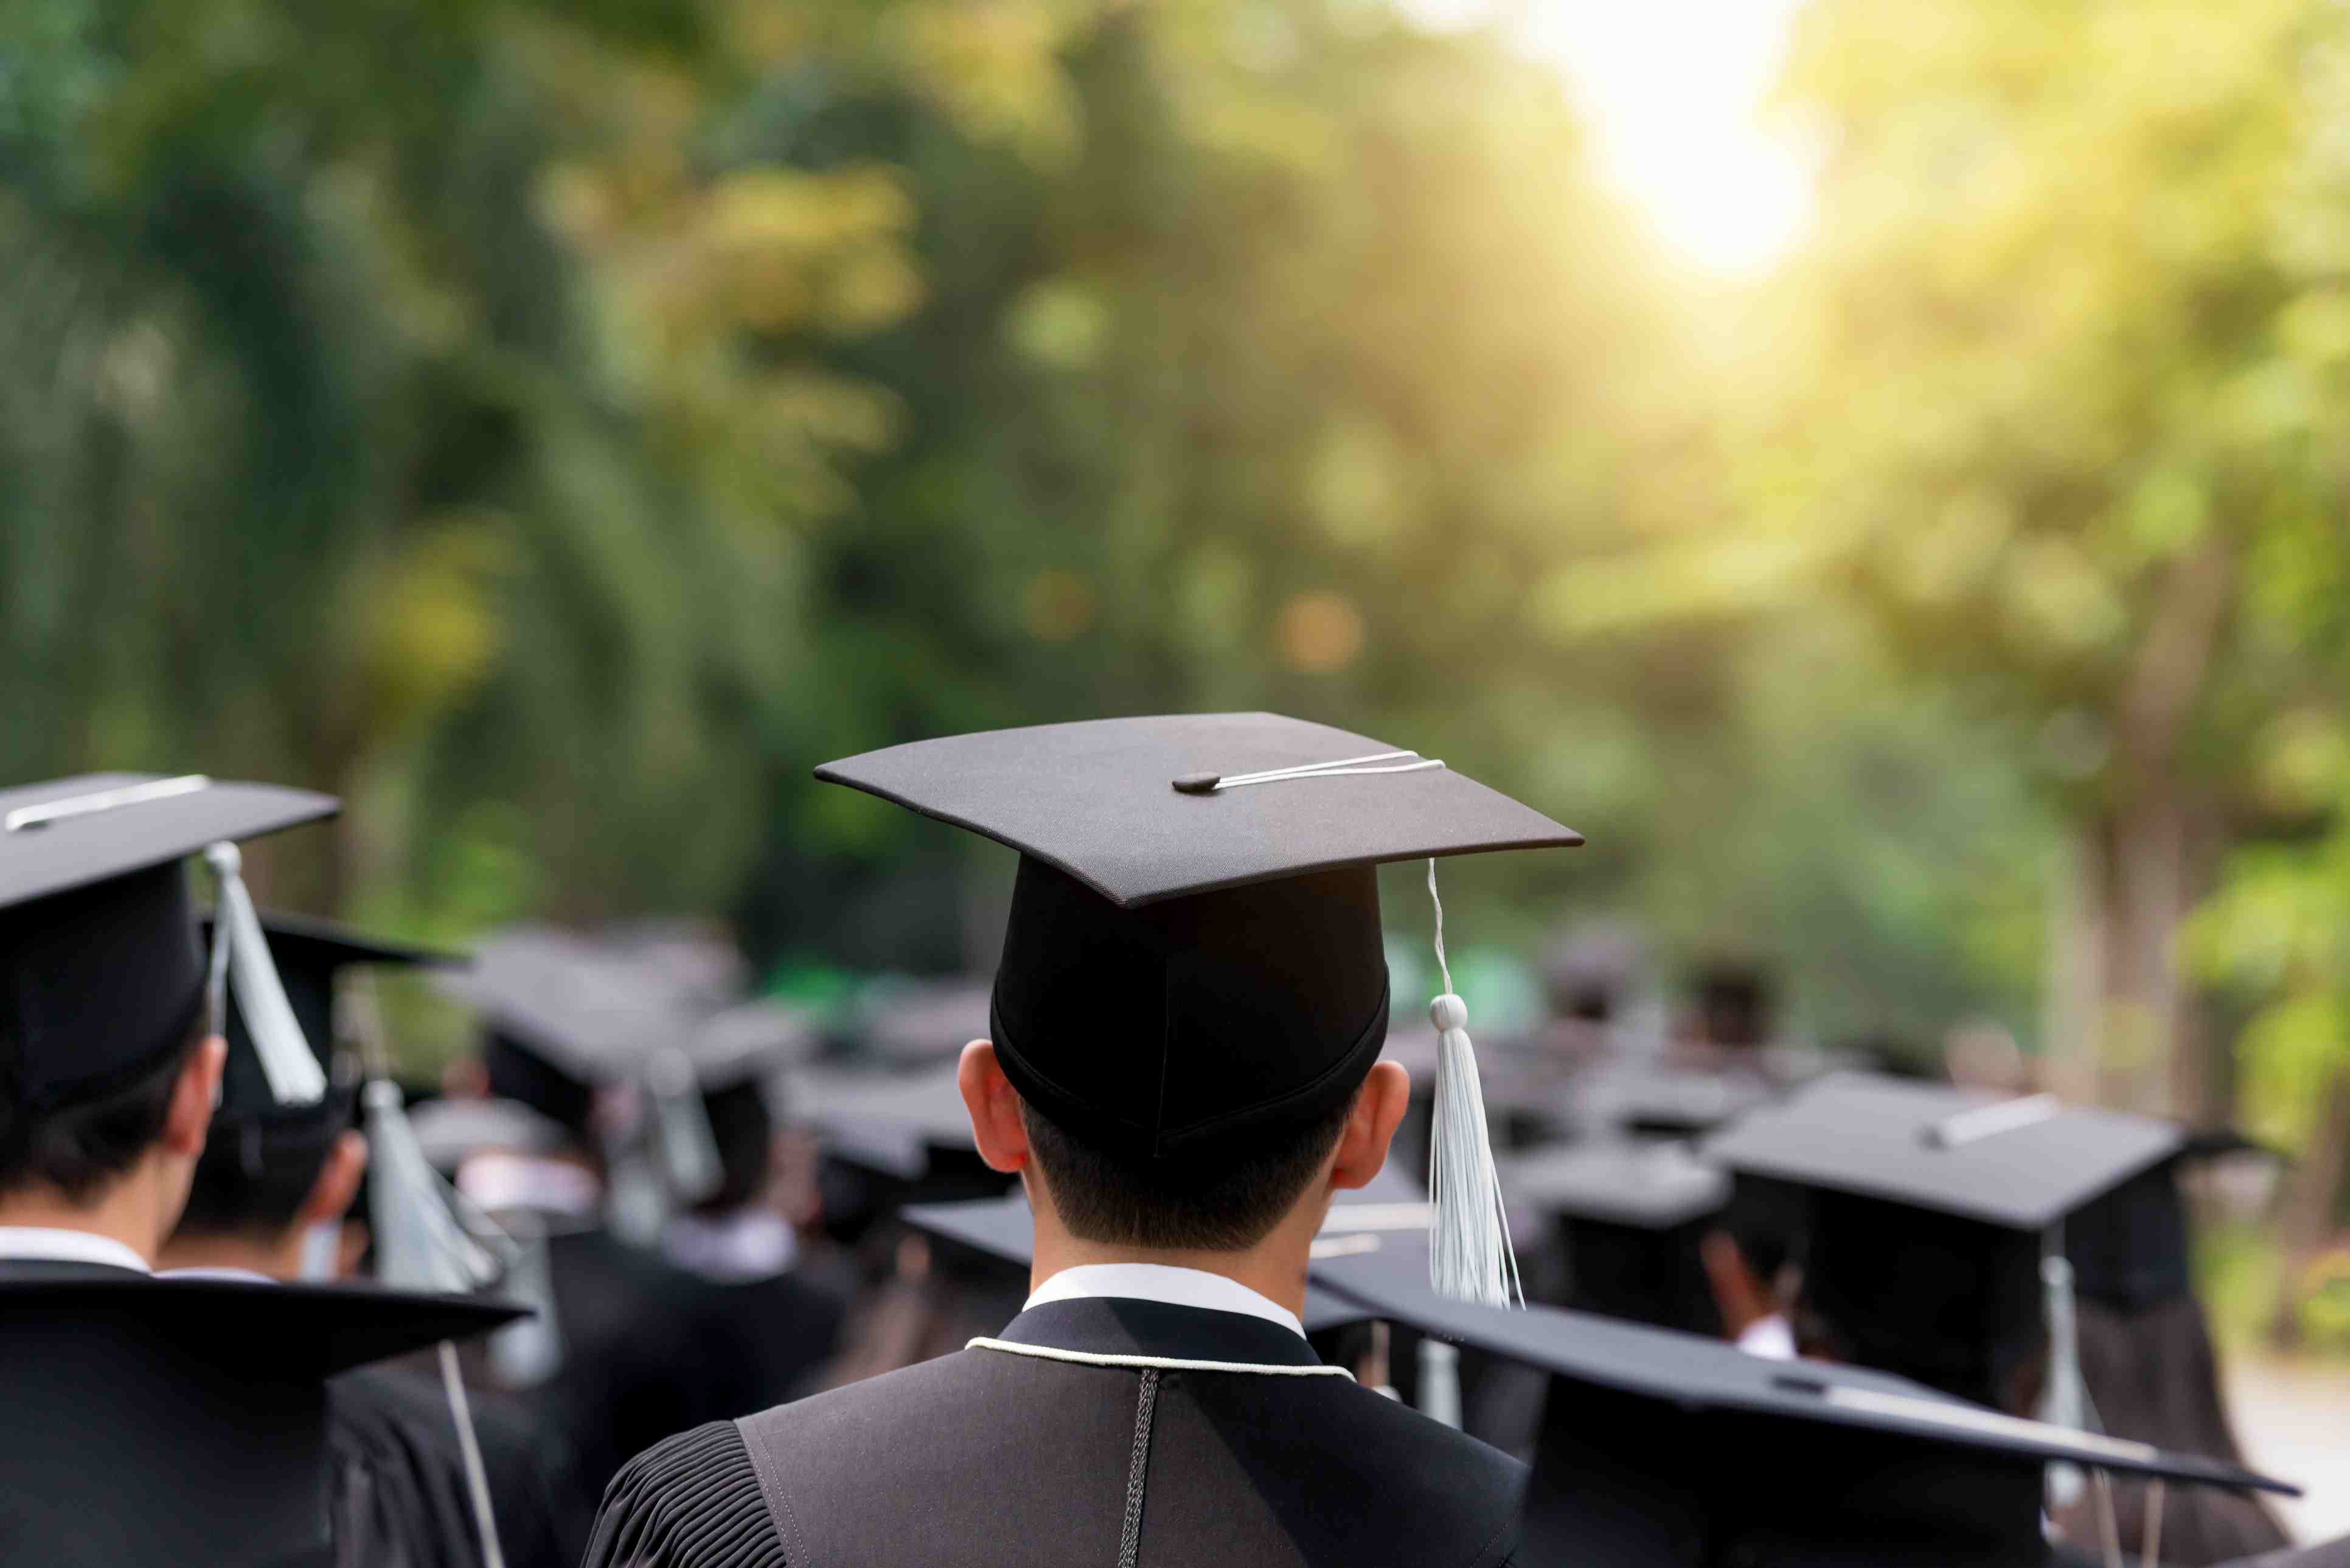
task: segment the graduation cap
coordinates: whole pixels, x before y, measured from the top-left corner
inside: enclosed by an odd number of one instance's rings
[[[2172,1481],[2293,1493],[2291,1485],[2220,1462],[2000,1415],[1892,1376],[1834,1364],[1772,1362],[1697,1336],[1540,1306],[1513,1314],[1447,1300],[1389,1272],[1339,1259],[1315,1266],[1315,1282],[1394,1321],[1539,1368],[1552,1382],[1526,1497],[1523,1540],[1513,1561],[1533,1565],[1776,1564],[1787,1568],[1890,1563],[1983,1567],[2043,1563],[2042,1467],[2053,1460]]]
[[[315,1099],[281,1100],[241,993],[232,991],[227,1014],[228,1054],[210,1135],[197,1167],[182,1229],[204,1231],[288,1218],[308,1189],[332,1141],[353,1124],[358,1093],[358,1064],[337,1049],[336,1007],[338,979],[346,969],[462,964],[463,956],[379,939],[328,921],[272,912],[257,919],[295,1032],[286,1044],[307,1050],[325,1078],[326,1091]],[[215,916],[203,923],[208,941],[217,922]]]
[[[668,1038],[679,1028],[681,979],[674,973],[658,979],[660,966],[638,961],[580,933],[543,925],[517,925],[496,932],[478,945],[471,970],[442,979],[441,990],[473,1009],[484,1027],[483,1057],[492,1096],[524,1103],[583,1137],[589,1134],[598,1089],[631,1077],[650,1043]]]
[[[916,1074],[875,1074],[827,1064],[796,1069],[792,1075],[792,1120],[818,1133],[823,1146],[819,1181],[826,1228],[837,1240],[851,1243],[905,1205],[1001,1196],[1015,1179],[990,1169],[978,1154],[951,1064]]]
[[[513,1319],[513,1309],[479,1302],[339,1287],[282,1285],[224,1279],[100,1277],[68,1267],[15,1274],[0,1285],[0,1384],[8,1388],[9,1419],[0,1423],[0,1472],[7,1475],[6,1532],[12,1560],[164,1568],[190,1563],[255,1563],[324,1561],[328,1480],[324,1380],[334,1374],[449,1338],[480,1334]]]
[[[161,1064],[197,1035],[210,981],[182,860],[205,849],[331,816],[339,807],[331,796],[272,785],[131,774],[97,774],[0,790],[0,951],[7,955],[0,1033],[15,1044],[16,1092],[33,1116],[111,1093]]]
[[[1800,1189],[1808,1212],[1803,1306],[1831,1331],[1848,1358],[1895,1370],[1985,1403],[2001,1403],[2069,1318],[2069,1269],[2043,1263],[2064,1255],[2066,1218],[2178,1152],[2183,1134],[2170,1124],[2110,1111],[2065,1106],[2047,1095],[2017,1099],[1855,1074],[1837,1074],[1749,1118],[1705,1145],[1708,1156],[1749,1180]],[[2055,1345],[2061,1375],[2069,1346]]]
[[[1516,1204],[1550,1217],[1567,1264],[1567,1303],[1582,1310],[1698,1333],[1720,1334],[1721,1325],[1699,1253],[1701,1238],[1729,1200],[1731,1179],[1676,1141],[1587,1142],[1518,1158],[1502,1167],[1503,1185]]]
[[[1013,846],[1021,856],[989,1020],[997,1059],[1024,1100],[1076,1137],[1149,1161],[1203,1164],[1248,1141],[1305,1127],[1347,1100],[1386,1041],[1389,1000],[1375,869],[1381,863],[1428,858],[1454,855],[1581,843],[1575,832],[1429,758],[1340,730],[1263,712],[1114,719],[994,732],[904,744],[823,765],[816,774]],[[1462,1003],[1447,987],[1431,1012],[1442,1033],[1433,1165],[1440,1265],[1453,1288],[1498,1300],[1510,1290],[1509,1258]]]
[[[412,1107],[408,1116],[421,1152],[436,1171],[452,1179],[467,1160],[481,1153],[502,1152],[531,1157],[553,1154],[564,1148],[569,1138],[562,1126],[519,1102],[500,1099],[443,1096]]]
[[[1768,1100],[1769,1085],[1751,1073],[1702,1071],[1649,1064],[1610,1075],[1606,1110],[1614,1126],[1637,1137],[1696,1138],[1715,1132]]]
[[[964,1044],[988,1032],[991,988],[985,980],[957,977],[932,981],[896,981],[878,983],[862,1002],[854,1032],[858,1054],[893,1068],[908,1068],[952,1060]]]

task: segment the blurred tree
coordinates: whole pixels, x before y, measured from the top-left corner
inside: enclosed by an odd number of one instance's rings
[[[2301,151],[2324,136],[2307,101],[2278,88],[2303,70],[2318,7],[2304,0],[2252,0],[2235,5],[1996,0],[1955,10],[1921,0],[1819,0],[1802,17],[1789,96],[1822,117],[1827,142],[1819,242],[1784,296],[1798,326],[1773,340],[1792,392],[1753,442],[1744,481],[1757,517],[1776,520],[1780,578],[1843,584],[1870,607],[1909,660],[1984,711],[2038,737],[2031,767],[2074,823],[2071,908],[2059,1041],[2110,1099],[2201,1117],[2218,1107],[2175,947],[2180,920],[2212,882],[2222,849],[2261,815],[2247,766],[2257,731],[2307,676],[2246,613],[2254,559],[2338,507],[2338,475],[2311,445],[2324,402],[2297,339],[2324,327],[2291,254],[2292,227],[2306,219]]]

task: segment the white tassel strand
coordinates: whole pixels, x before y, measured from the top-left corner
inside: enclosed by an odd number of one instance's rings
[[[681,1052],[672,1049],[656,1053],[646,1064],[645,1085],[652,1113],[649,1122],[666,1187],[680,1207],[691,1207],[712,1196],[723,1184],[724,1178],[713,1132],[692,1065]]]
[[[259,917],[241,875],[241,854],[234,843],[221,842],[208,847],[205,857],[218,883],[214,969],[224,948],[226,977],[274,1099],[278,1105],[313,1105],[325,1098],[328,1086],[326,1072],[302,1033],[270,957]]]
[[[1430,1143],[1429,1187],[1433,1208],[1430,1251],[1430,1284],[1440,1295],[1491,1305],[1523,1305],[1523,1296],[1489,1136],[1474,1048],[1467,1033],[1467,1005],[1452,990],[1443,940],[1441,906],[1432,857],[1429,863],[1429,887],[1435,911],[1435,949],[1445,989],[1430,1004],[1430,1019],[1440,1033]]]

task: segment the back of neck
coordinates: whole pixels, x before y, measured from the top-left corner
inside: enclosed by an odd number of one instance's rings
[[[0,1227],[25,1227],[82,1232],[121,1243],[151,1265],[159,1250],[161,1227],[154,1222],[151,1207],[133,1180],[124,1180],[93,1201],[76,1203],[49,1189],[33,1189],[0,1196]]]

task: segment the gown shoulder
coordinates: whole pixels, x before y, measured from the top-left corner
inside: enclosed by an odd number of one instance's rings
[[[787,1561],[739,1426],[721,1420],[695,1428],[654,1445],[622,1467],[606,1492],[584,1568],[787,1568]]]

